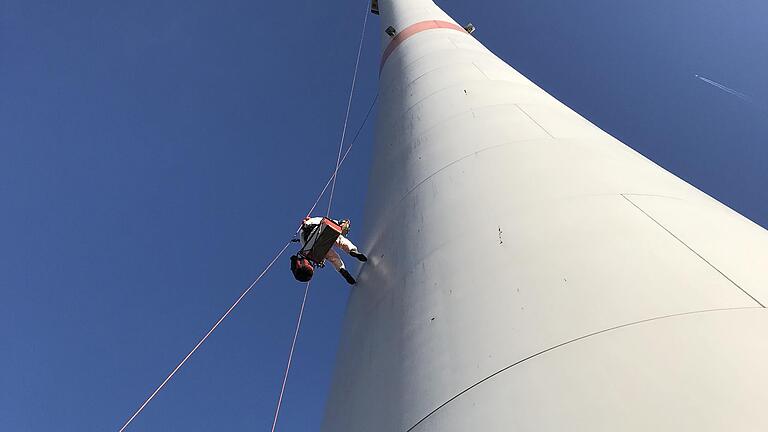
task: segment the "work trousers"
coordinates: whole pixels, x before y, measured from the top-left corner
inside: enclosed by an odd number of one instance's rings
[[[337,271],[345,268],[345,264],[337,252],[332,248],[326,253],[325,259],[330,262]],[[351,252],[357,252],[357,247],[343,235],[339,235],[334,245],[348,254]]]

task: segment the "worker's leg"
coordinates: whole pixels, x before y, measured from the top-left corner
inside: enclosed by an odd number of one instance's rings
[[[354,278],[346,269],[342,260],[336,252],[331,248],[326,255],[325,259],[330,262],[334,267],[344,278],[348,283],[354,285],[356,282]]]
[[[344,263],[336,251],[332,249],[329,249],[325,257],[325,259],[331,263],[338,272],[345,267]]]
[[[336,241],[337,248],[338,247],[350,255],[363,262],[367,261],[367,257],[363,254],[359,252],[356,246],[344,236],[340,235]]]
[[[357,251],[357,247],[349,240],[344,236],[343,235],[339,235],[336,241],[336,246],[337,246],[344,251],[344,252],[349,253],[352,251]]]

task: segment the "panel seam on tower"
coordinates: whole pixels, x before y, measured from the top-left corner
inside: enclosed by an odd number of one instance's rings
[[[401,112],[400,112],[398,116],[392,116],[385,121],[393,124],[386,125],[389,126],[397,125],[393,123],[402,120],[408,114],[417,106],[423,103],[432,97],[444,91],[456,88],[463,88],[467,86],[464,84],[453,84],[441,88],[425,96],[417,101],[412,103],[408,108]],[[473,83],[510,83],[519,86],[533,88],[533,87],[513,81],[507,80],[474,80],[468,82]],[[522,110],[517,102],[513,103],[508,103],[494,104],[479,106],[474,106],[471,108],[481,108],[491,106],[509,106],[511,105],[516,106]]]
[[[675,239],[683,245],[727,280],[763,308],[766,306],[758,300],[713,264],[695,250],[662,224],[625,195],[623,193],[619,195],[650,219]]]
[[[530,115],[518,104],[514,104],[521,112],[540,128],[552,138],[555,139],[557,138],[553,135],[545,128],[540,124]]]
[[[473,151],[472,153],[466,154],[441,167],[420,181],[411,188],[400,198],[399,203],[406,199],[408,196],[425,183],[448,168],[473,156],[476,156],[486,151],[492,150],[511,145],[525,143],[532,143],[542,141],[549,141],[549,138],[539,138],[537,139],[531,139],[508,141]]]
[[[621,329],[654,321],[683,316],[715,312],[734,311],[758,309],[764,309],[764,307],[753,306],[724,308],[684,312],[649,318],[619,325],[590,333],[552,346],[521,359],[491,374],[469,386],[452,397],[431,411],[412,426],[404,432],[411,432],[422,423],[438,411],[476,387],[496,376],[505,372],[514,367],[534,358],[547,353],[561,347],[595,336],[615,330]]]

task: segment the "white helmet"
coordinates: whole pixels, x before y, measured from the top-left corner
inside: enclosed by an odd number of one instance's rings
[[[342,235],[346,235],[350,232],[351,225],[350,221],[347,219],[343,219],[339,221],[339,225],[342,229]]]

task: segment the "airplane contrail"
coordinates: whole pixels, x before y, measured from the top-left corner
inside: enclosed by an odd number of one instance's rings
[[[697,74],[695,74],[695,77],[717,88],[751,103],[754,102],[750,97],[745,94],[724,85],[712,80]]]

